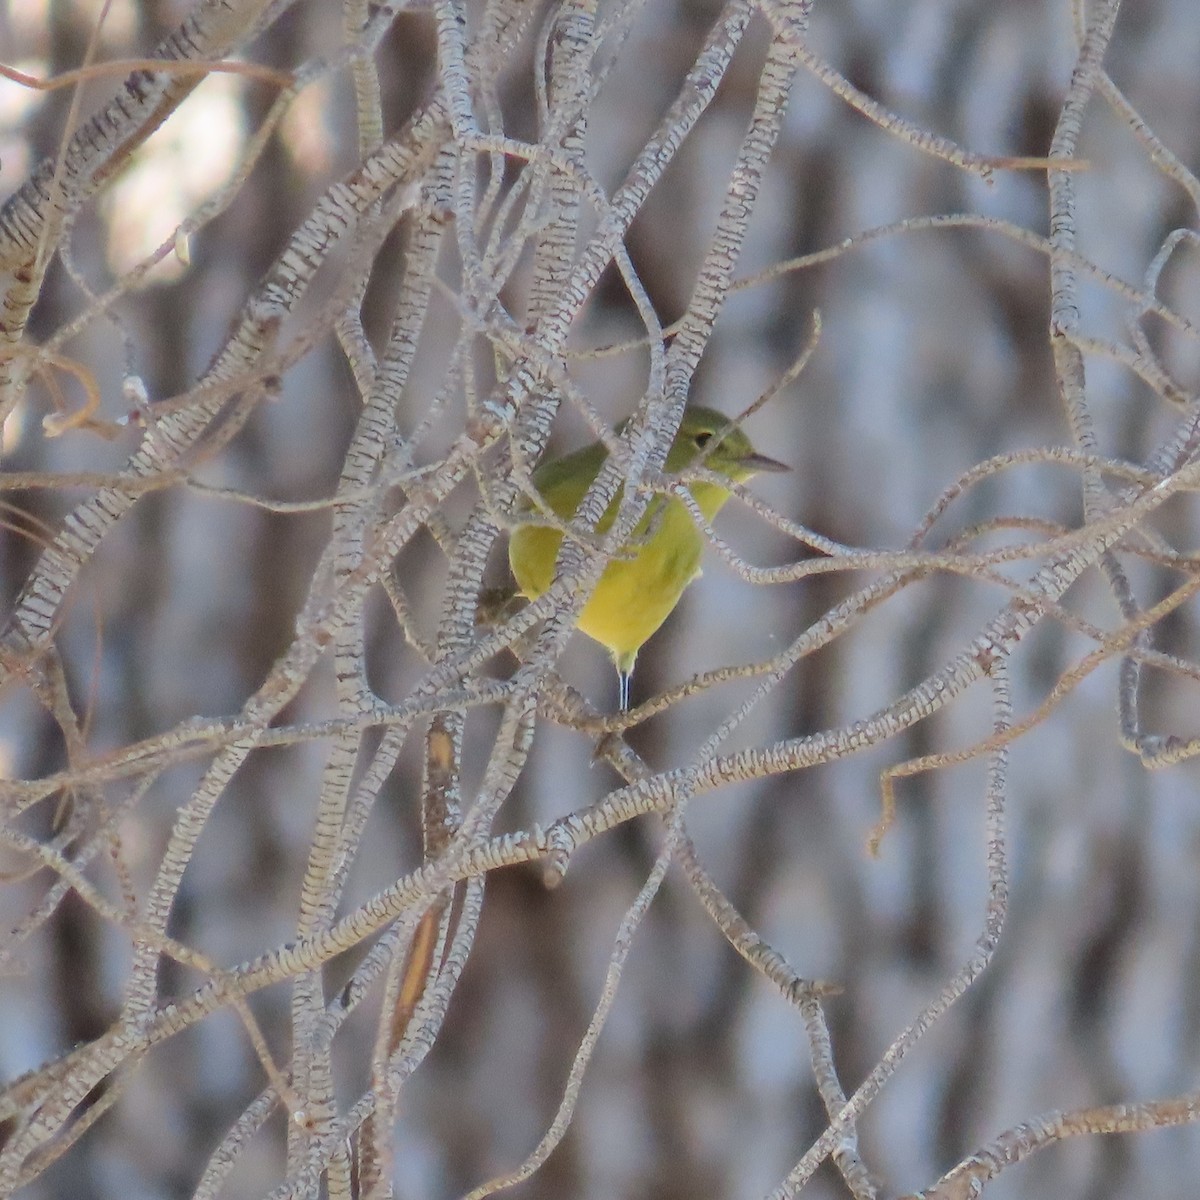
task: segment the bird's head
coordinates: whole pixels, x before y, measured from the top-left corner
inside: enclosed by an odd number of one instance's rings
[[[667,472],[678,474],[690,466],[699,465],[738,482],[743,482],[759,472],[782,472],[790,470],[787,465],[756,451],[746,434],[723,413],[701,406],[691,406],[685,410],[679,429],[666,461]]]

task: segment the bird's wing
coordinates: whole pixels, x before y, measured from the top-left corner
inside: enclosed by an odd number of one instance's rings
[[[542,464],[533,473],[533,482],[550,509],[559,517],[568,520],[573,517],[580,502],[599,472],[607,456],[607,452],[602,443],[596,442],[575,452]]]

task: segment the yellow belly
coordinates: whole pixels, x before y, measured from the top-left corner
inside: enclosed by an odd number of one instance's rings
[[[683,591],[698,573],[704,540],[681,501],[672,499],[665,502],[665,510],[656,503],[640,524],[627,552],[634,556],[612,561],[605,570],[580,615],[577,628],[607,648],[621,671],[629,670],[640,647],[659,628],[678,602]],[[562,534],[546,526],[522,525],[515,530],[510,541],[510,563],[520,588],[528,598],[538,598],[550,585]],[[651,535],[639,542],[649,529]]]

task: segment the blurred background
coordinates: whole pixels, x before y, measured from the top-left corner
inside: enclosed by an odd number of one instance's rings
[[[990,1137],[1048,1110],[1166,1097],[1195,1088],[1200,1054],[1200,778],[1194,761],[1151,774],[1117,742],[1116,661],[1094,671],[1013,748],[1007,804],[1012,902],[999,953],[986,975],[919,1044],[862,1120],[859,1148],[885,1196],[922,1188]],[[777,511],[849,546],[902,548],[941,492],[969,467],[1005,451],[1070,444],[1050,351],[1047,257],[992,230],[905,231],[735,294],[722,314],[691,395],[732,415],[758,398],[802,352],[819,309],[822,335],[807,370],[748,423],[757,446],[795,468],[752,485]],[[879,771],[908,758],[972,744],[990,733],[990,698],[979,688],[903,736],[837,764],[721,790],[693,802],[688,824],[710,872],[751,923],[803,974],[842,988],[828,1004],[835,1057],[849,1092],[969,954],[982,929],[987,891],[983,760],[900,781],[898,818],[874,861],[864,847],[879,813]],[[640,931],[568,1137],[520,1196],[738,1199],[768,1194],[825,1127],[799,1016],[728,947],[679,876],[671,875]],[[327,510],[272,512],[176,486],[146,495],[106,539],[74,590],[56,639],[93,754],[102,755],[201,715],[236,714],[289,644],[331,526]],[[554,892],[531,867],[491,875],[479,934],[438,1043],[405,1092],[396,1131],[396,1196],[453,1198],[525,1157],[548,1124],[600,988],[616,928],[661,846],[661,824],[645,817],[589,844]],[[91,320],[64,348],[95,376],[107,420],[130,410],[121,381],[138,375],[153,402],[188,392],[220,348],[239,309],[324,190],[358,163],[352,87],[345,71],[327,74],[300,94],[227,209],[118,302],[115,321]],[[1046,155],[1078,51],[1074,14],[1066,0],[858,0],[813,7],[810,46],[861,90],[910,121],[984,155]],[[1045,174],[997,171],[989,184],[886,133],[801,70],[736,273],[740,278],[911,216],[973,211],[1048,233]],[[139,1066],[119,1104],[21,1195],[96,1200],[191,1196],[210,1152],[264,1082],[241,1026],[226,1012],[169,1041]],[[44,343],[231,179],[275,92],[258,80],[210,76],[75,220],[69,265],[54,261],[26,337]],[[232,781],[188,868],[169,932],[224,966],[246,960],[292,937],[325,744],[258,751]],[[995,585],[938,575],[911,586],[791,672],[734,735],[734,746],[768,744],[869,716],[955,655],[1006,600]],[[73,894],[10,958],[0,984],[0,1074],[8,1080],[107,1030],[120,1007],[130,940]],[[627,249],[664,325],[684,314],[751,110],[771,30],[757,15],[715,98],[632,224]],[[201,483],[294,503],[332,495],[361,404],[345,357],[327,336],[288,371],[241,431],[194,471]],[[847,572],[771,587],[751,587],[711,553],[702,578],[637,663],[635,702],[704,669],[776,653],[867,577]],[[1077,182],[1080,254],[1136,287],[1171,230],[1196,227],[1195,205],[1112,109],[1095,99],[1086,114]],[[641,10],[590,115],[585,153],[596,179],[613,190],[669,106],[720,10],[715,4],[656,1]],[[1190,169],[1198,166],[1200,24],[1188,0],[1140,0],[1122,10],[1105,67],[1157,137]],[[1190,1127],[1062,1144],[1002,1176],[988,1197],[1192,1197],[1200,1164],[1200,1134]],[[0,0],[0,63],[43,79],[80,65],[94,35],[98,62],[147,54],[189,11],[183,3],[110,3],[88,1]],[[534,751],[499,824],[519,830],[595,802],[620,782],[579,733],[539,721]],[[1122,365],[1091,356],[1086,381],[1101,454],[1142,463],[1165,441],[1180,415]],[[1079,525],[1079,472],[1045,465],[1009,468],[959,500],[932,542],[1001,514]],[[6,472],[119,470],[140,434],[43,436],[49,396],[36,382],[3,427]],[[362,900],[421,861],[416,737],[381,796],[354,869],[349,899]],[[60,144],[73,91],[40,93],[0,78],[0,203]],[[386,134],[396,132],[437,83],[434,12],[422,4],[397,14],[377,56]],[[7,612],[52,532],[87,489],[8,490],[0,575]],[[8,779],[38,778],[64,766],[62,737],[25,689],[0,692],[0,766]],[[684,763],[750,684],[712,690],[632,731],[629,741],[655,769]],[[143,891],[203,763],[168,770],[121,824],[122,848]],[[295,3],[243,49],[247,60],[289,70],[343,43],[340,5]],[[1012,665],[1018,716],[1031,711],[1093,644],[1049,621],[1020,647]],[[459,322],[452,300],[435,293],[397,427],[413,429],[442,381]],[[371,686],[390,700],[407,695],[424,670],[383,607],[369,615]],[[581,364],[578,381],[606,418],[629,414],[645,386],[645,357],[637,352]],[[611,268],[571,334],[574,348],[610,345],[643,333]],[[787,563],[806,552],[745,508],[730,504],[718,529],[751,563]],[[424,632],[435,632],[446,560],[425,536],[397,564]],[[1153,732],[1200,734],[1196,684],[1155,674],[1142,713]],[[536,138],[533,36],[525,37],[499,89],[506,133]],[[221,1195],[266,1196],[281,1178],[281,1115],[253,1141]],[[616,707],[611,664],[593,643],[575,636],[560,671],[604,712]],[[398,234],[377,257],[362,312],[369,336],[386,331],[406,248]],[[1125,340],[1128,304],[1092,281],[1079,296],[1085,333]],[[46,891],[49,873],[22,874],[12,862],[0,894],[0,928],[16,925]],[[1182,246],[1159,291],[1185,317],[1200,318],[1194,248]],[[1182,390],[1195,394],[1200,345],[1157,326],[1153,341]],[[1155,645],[1194,660],[1199,648],[1194,601],[1161,625]],[[1116,607],[1093,571],[1071,590],[1072,610],[1112,628]],[[1181,551],[1196,545],[1197,507],[1189,496],[1164,509],[1157,527]],[[253,1004],[274,1046],[287,1052],[288,992],[273,987]],[[466,783],[478,782],[496,722],[486,710],[468,720]],[[320,675],[286,714],[298,722],[323,713]],[[112,96],[120,74],[82,89],[84,117]],[[586,441],[585,424],[564,408],[553,446]],[[848,1194],[827,1165],[803,1195]],[[1161,578],[1133,565],[1145,599],[1161,595]],[[337,1085],[352,1099],[364,1084],[349,1066]],[[164,968],[163,996],[192,986]],[[370,1052],[370,1023],[347,1032]]]

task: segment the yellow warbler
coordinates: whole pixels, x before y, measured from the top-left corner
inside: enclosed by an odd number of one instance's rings
[[[608,650],[619,674],[621,710],[628,708],[630,677],[639,649],[673,611],[687,585],[699,574],[704,538],[682,500],[661,495],[652,500],[623,552],[607,566],[578,618],[577,627]],[[666,460],[666,472],[677,474],[696,465],[741,483],[760,471],[787,471],[789,467],[756,451],[745,434],[724,415],[707,407],[688,407]],[[573,453],[541,463],[531,477],[546,506],[562,520],[570,520],[609,454],[600,441]],[[523,595],[534,600],[550,587],[563,534],[556,528],[537,524],[533,513],[512,532],[509,549],[510,564]],[[698,506],[710,523],[729,497],[729,490],[715,483],[695,481],[688,487]],[[604,534],[612,525],[622,493],[620,489],[597,526],[597,533]]]

